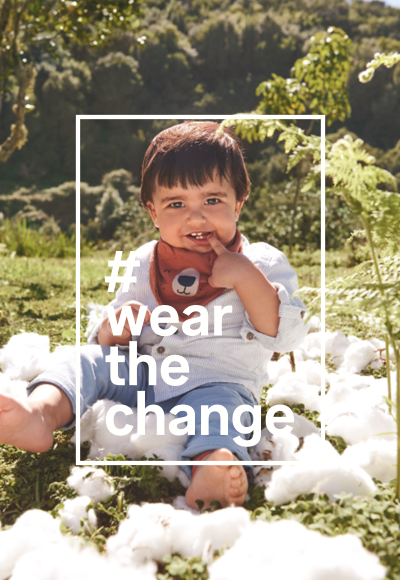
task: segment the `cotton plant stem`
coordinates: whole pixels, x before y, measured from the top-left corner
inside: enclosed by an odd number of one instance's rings
[[[389,315],[387,302],[385,293],[382,287],[382,280],[371,231],[370,224],[366,215],[361,216],[364,224],[368,242],[380,288],[379,290],[383,300],[383,304],[385,312],[385,318],[387,333],[387,343],[392,340],[395,352],[396,374],[396,385],[397,389],[396,394],[396,413],[397,435],[397,457],[396,480],[396,497],[400,500],[400,355],[396,346],[396,342],[390,332]],[[388,359],[388,349],[387,351],[387,360],[389,360],[389,369],[387,374],[388,378],[389,399],[391,399],[390,374],[390,359]]]
[[[388,397],[391,402],[392,400],[391,384],[390,365],[389,339],[388,335],[385,335],[385,340],[386,362],[386,368],[388,387]],[[392,411],[392,407],[393,406],[389,405],[389,409],[391,414],[393,414]]]
[[[377,278],[380,286],[379,290],[383,300],[382,300],[385,312],[386,334],[387,338],[392,338],[390,334],[390,323],[389,314],[386,296],[384,291],[382,287],[382,280],[379,265],[376,254],[370,226],[368,218],[365,216],[361,216],[365,229],[370,250],[374,265]]]
[[[396,489],[396,497],[400,500],[400,424],[399,426],[400,420],[400,349],[395,349],[396,375],[396,411],[397,433],[397,466]]]

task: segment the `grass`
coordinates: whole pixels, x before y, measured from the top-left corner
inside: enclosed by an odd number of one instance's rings
[[[6,344],[11,337],[20,332],[32,332],[49,335],[52,350],[60,344],[71,344],[76,341],[69,331],[75,329],[76,312],[75,297],[75,258],[58,259],[54,258],[2,256],[2,278],[0,282],[0,345]],[[106,304],[112,299],[103,278],[107,273],[107,261],[113,256],[104,252],[100,252],[93,257],[82,257],[81,263],[81,340],[85,342],[83,334],[86,324],[85,314],[87,305],[90,301]]]
[[[73,258],[66,258],[62,260],[53,258],[2,257],[2,278],[0,282],[0,345],[4,344],[14,335],[22,331],[49,335],[52,347],[69,343],[62,338],[63,332],[72,328],[75,323],[75,317],[74,274],[75,262]]]

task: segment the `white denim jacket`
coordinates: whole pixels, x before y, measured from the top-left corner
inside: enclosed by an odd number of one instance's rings
[[[152,356],[157,364],[157,377],[154,389],[156,403],[181,395],[203,384],[217,382],[239,383],[247,387],[258,402],[263,387],[269,383],[267,366],[274,352],[288,352],[296,348],[304,338],[308,330],[302,319],[305,306],[298,297],[291,297],[298,287],[297,276],[283,253],[270,245],[262,242],[251,244],[243,235],[243,252],[264,274],[277,289],[280,302],[279,313],[280,319],[277,337],[271,337],[256,330],[252,324],[239,298],[234,290],[226,290],[205,306],[208,312],[208,336],[186,336],[182,331],[182,323],[174,324],[178,331],[170,336],[161,337],[154,332],[149,324],[144,327],[139,338],[133,337],[138,343],[138,353]],[[116,309],[128,301],[135,300],[145,305],[152,312],[158,305],[149,285],[149,261],[152,250],[156,242],[152,241],[139,248],[135,253],[135,259],[140,260],[140,267],[134,268],[133,274],[137,279],[135,283],[131,283],[127,292],[117,291],[116,297],[110,304]],[[189,367],[188,379],[182,386],[169,386],[162,378],[160,370],[163,359],[170,355],[181,355],[187,360]],[[214,336],[214,309],[216,305],[224,306],[232,305],[232,313],[224,315],[222,321],[222,336]],[[97,344],[98,324],[87,341],[92,344]]]

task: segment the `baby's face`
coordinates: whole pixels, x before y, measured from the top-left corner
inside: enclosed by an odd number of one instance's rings
[[[220,182],[219,177],[200,187],[190,186],[186,189],[180,186],[170,189],[162,186],[158,186],[148,207],[154,222],[155,226],[159,228],[162,239],[173,247],[181,248],[200,253],[205,253],[213,250],[208,240],[213,234],[226,247],[235,237],[236,225],[243,202],[237,202],[235,191],[230,182],[224,179]]]

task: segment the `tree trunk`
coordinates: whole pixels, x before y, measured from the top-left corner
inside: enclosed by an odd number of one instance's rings
[[[31,65],[19,69],[16,73],[18,87],[17,100],[13,107],[13,111],[16,117],[16,122],[11,127],[10,135],[0,146],[0,161],[6,162],[16,148],[21,149],[27,140],[28,131],[24,123],[25,117],[25,96],[29,89],[31,89],[35,81],[36,73],[33,63]]]

